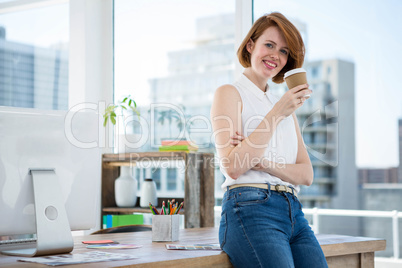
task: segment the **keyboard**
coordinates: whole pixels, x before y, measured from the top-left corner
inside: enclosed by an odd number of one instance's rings
[[[0,240],[0,251],[7,250],[12,250],[22,248],[20,249],[33,247],[36,243],[36,238],[21,238],[23,239],[4,240]]]

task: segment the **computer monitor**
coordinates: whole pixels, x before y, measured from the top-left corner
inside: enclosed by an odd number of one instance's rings
[[[31,248],[21,251],[23,255],[30,256],[53,254],[72,250],[71,245],[72,241],[71,230],[86,230],[94,227],[100,218],[101,152],[98,142],[99,132],[102,121],[96,111],[87,109],[80,111],[39,111],[35,109],[26,109],[6,107],[0,107],[0,236],[26,234],[36,234],[37,238],[36,250]],[[67,236],[60,228],[69,229]],[[57,249],[59,242],[63,244],[62,249]],[[44,244],[49,250],[42,248]]]

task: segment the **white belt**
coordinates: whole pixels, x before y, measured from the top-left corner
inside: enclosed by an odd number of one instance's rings
[[[283,185],[276,184],[278,185],[270,185],[270,190],[274,191],[283,192],[287,192],[292,194],[297,197],[297,193],[296,192],[293,188]],[[268,189],[268,184],[258,183],[253,183],[249,184],[237,184],[229,186],[229,190],[241,187],[253,187],[263,189]]]

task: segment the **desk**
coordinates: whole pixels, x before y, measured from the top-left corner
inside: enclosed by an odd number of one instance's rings
[[[91,250],[86,248],[80,241],[87,240],[92,240],[111,239],[119,241],[121,243],[132,243],[144,245],[140,249],[108,250],[110,252],[131,254],[139,258],[134,260],[92,263],[72,266],[66,266],[71,268],[86,267],[180,267],[231,267],[228,257],[225,253],[220,251],[194,250],[166,250],[165,246],[166,242],[152,243],[151,239],[152,233],[150,231],[146,232],[105,234],[75,237],[75,245],[73,253],[80,253]],[[374,252],[385,249],[386,241],[381,239],[333,235],[316,235],[321,245],[330,267],[374,267]],[[192,228],[180,230],[180,241],[170,243],[183,244],[210,243],[218,243],[218,228]],[[18,257],[0,255],[0,267],[47,267],[39,264],[17,262]]]

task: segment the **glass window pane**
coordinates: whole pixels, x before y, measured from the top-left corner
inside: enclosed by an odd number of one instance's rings
[[[156,185],[156,189],[159,190],[161,190],[161,168],[153,168],[152,170],[152,174],[151,176]]]
[[[209,122],[209,112],[214,91],[219,86],[233,81],[235,53],[234,42],[234,21],[235,1],[229,0],[216,1],[212,0],[193,0],[189,1],[175,0],[162,1],[158,0],[115,0],[115,100],[120,100],[130,93],[140,107],[141,114],[145,119],[149,127],[153,127],[153,148],[150,143],[151,135],[143,129],[142,135],[148,135],[148,142],[140,149],[144,151],[157,150],[161,139],[177,139],[181,130],[185,130],[188,138],[197,143],[200,149],[213,151],[211,140],[211,133],[199,133],[196,128],[207,129]],[[153,121],[150,120],[150,103],[160,105],[155,110]]]
[[[5,106],[36,108],[51,110],[68,110],[68,53],[69,31],[69,7],[67,3],[44,7],[0,14],[0,105]]]
[[[167,168],[167,190],[172,190],[172,191],[177,189],[177,169],[175,168]]]

